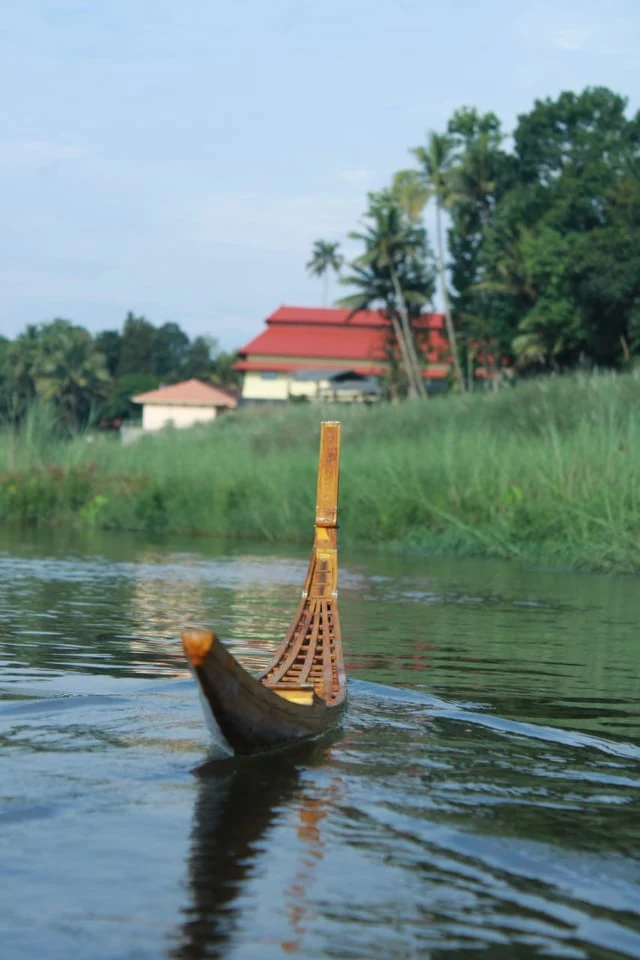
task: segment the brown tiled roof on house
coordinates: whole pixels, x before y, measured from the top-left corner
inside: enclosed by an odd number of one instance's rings
[[[196,379],[191,379],[180,383],[166,386],[134,396],[132,399],[135,403],[148,404],[191,406],[202,406],[235,408],[238,404],[235,398],[221,390]]]

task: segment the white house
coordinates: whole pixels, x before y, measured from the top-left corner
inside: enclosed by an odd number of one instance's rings
[[[192,379],[181,383],[166,386],[134,396],[131,400],[142,405],[142,428],[145,432],[159,430],[170,424],[177,428],[189,427],[196,423],[214,420],[218,415],[236,407],[237,403],[235,398],[221,390],[196,379]]]

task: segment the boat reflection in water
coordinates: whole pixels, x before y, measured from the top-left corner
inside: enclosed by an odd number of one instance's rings
[[[252,909],[247,900],[252,879],[268,869],[273,881],[268,885],[274,899],[269,908],[279,912],[279,921],[274,925],[287,937],[277,936],[278,948],[286,955],[300,951],[310,905],[307,901],[306,889],[313,880],[313,867],[322,857],[321,823],[326,813],[321,796],[304,791],[303,771],[326,764],[331,746],[325,736],[321,742],[299,744],[281,753],[238,760],[214,761],[197,771],[199,781],[194,813],[188,869],[188,885],[190,901],[183,911],[184,916],[177,942],[170,947],[169,955],[177,960],[193,960],[207,956],[227,956],[237,936],[247,933]],[[272,831],[284,829],[282,843],[270,844]]]

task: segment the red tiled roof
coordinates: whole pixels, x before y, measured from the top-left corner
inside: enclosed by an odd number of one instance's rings
[[[196,379],[192,379],[180,383],[166,386],[134,396],[132,400],[137,403],[146,404],[151,404],[197,406],[209,406],[234,408],[238,405],[236,399],[223,391]]]
[[[347,325],[333,328],[322,328],[307,326],[273,324],[238,352],[242,355],[271,355],[357,359],[383,359],[385,354],[385,329],[353,328]]]
[[[281,306],[267,318],[266,323],[332,325],[330,326],[346,324],[351,312],[347,309],[333,308],[314,308]],[[389,321],[381,311],[363,311],[352,313],[348,326],[355,327],[365,326],[372,327],[385,327],[389,326]],[[444,315],[439,313],[430,313],[421,318],[420,325],[424,324],[432,329],[444,329]]]
[[[384,360],[387,332],[391,322],[379,311],[361,311],[354,314],[349,321],[349,310],[281,307],[267,319],[267,329],[238,351],[241,358],[249,356],[269,356],[319,358],[342,360]],[[442,333],[443,314],[428,314],[420,324],[429,332],[429,343],[432,350],[429,357],[432,361],[440,359],[439,353],[448,354],[447,342]],[[239,364],[235,369],[244,369]]]

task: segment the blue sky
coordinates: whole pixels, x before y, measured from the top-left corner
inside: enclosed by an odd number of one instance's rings
[[[640,3],[636,0],[535,0],[525,5],[506,0],[449,0],[448,5],[417,0],[39,0],[4,2],[0,35],[0,84],[4,94],[0,138],[0,332],[12,337],[27,324],[63,315],[94,330],[119,327],[128,308],[146,314],[153,322],[178,321],[188,333],[214,335],[227,350],[258,334],[264,317],[280,304],[320,304],[322,284],[306,275],[304,266],[314,238],[340,239],[357,224],[368,190],[385,186],[394,170],[410,164],[409,148],[421,142],[428,129],[443,129],[454,108],[466,104],[497,112],[508,130],[536,98],[603,84],[627,96],[634,111],[640,107]]]

